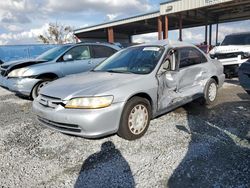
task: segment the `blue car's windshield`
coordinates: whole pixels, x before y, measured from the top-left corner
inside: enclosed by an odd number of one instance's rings
[[[108,72],[125,73],[143,74],[147,74],[153,71],[161,57],[164,51],[164,47],[154,46],[140,46],[136,47],[132,47],[118,52],[109,58],[107,59],[93,70],[94,71]]]
[[[70,45],[65,45],[67,46],[61,46],[53,48],[49,50],[37,57],[37,59],[41,60],[50,61],[54,60],[56,58],[60,55],[70,47]]]

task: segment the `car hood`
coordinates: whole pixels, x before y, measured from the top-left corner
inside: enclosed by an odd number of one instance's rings
[[[210,54],[220,54],[227,53],[242,52],[250,52],[250,45],[229,45],[227,46],[218,46],[216,47],[212,50],[211,50]]]
[[[12,61],[3,63],[1,66],[2,68],[7,69],[12,69],[12,70],[17,68],[21,68],[29,66],[36,64],[48,62],[44,60],[34,59],[26,59],[24,60]]]
[[[103,72],[86,72],[88,73],[83,73],[65,77],[57,80],[49,84],[41,90],[40,94],[65,100],[68,100],[75,97],[88,96],[95,96],[103,94],[108,92],[114,89],[116,89],[132,82],[134,82],[139,79],[144,75],[130,74],[113,73]]]

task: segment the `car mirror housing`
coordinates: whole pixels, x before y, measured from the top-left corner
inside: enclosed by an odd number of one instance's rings
[[[170,64],[170,60],[168,59],[167,58],[161,66],[158,72],[159,75],[166,73],[169,69]]]
[[[73,60],[73,56],[71,54],[67,54],[63,56],[63,60],[66,61],[72,61]]]

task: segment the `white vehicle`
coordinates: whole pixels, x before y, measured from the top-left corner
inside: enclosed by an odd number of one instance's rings
[[[224,68],[224,73],[225,73],[227,77],[231,77],[237,74],[239,66],[243,63],[248,59],[250,58],[250,32],[246,32],[244,33],[240,33],[227,35],[223,41],[220,45],[215,47],[214,49],[210,51],[210,57],[218,60],[223,64]]]

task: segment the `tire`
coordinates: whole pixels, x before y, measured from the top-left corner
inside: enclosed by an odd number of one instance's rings
[[[39,92],[41,88],[48,84],[48,83],[52,81],[51,79],[43,79],[43,80],[37,83],[33,88],[31,94],[31,99],[33,100],[37,97]]]
[[[120,122],[118,133],[119,136],[127,140],[134,140],[142,137],[146,132],[149,126],[150,121],[152,116],[151,113],[151,106],[148,100],[144,98],[138,97],[134,97],[128,101],[123,110],[123,111]],[[137,111],[137,115],[135,114]],[[143,119],[145,120],[143,123]]]
[[[218,85],[216,81],[212,78],[207,82],[207,83],[205,87],[204,94],[204,103],[207,105],[212,105],[216,103],[218,91]]]

